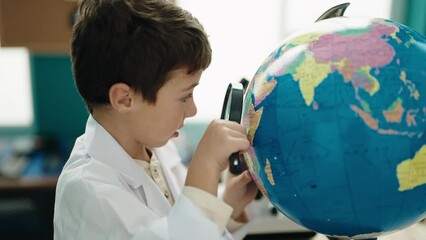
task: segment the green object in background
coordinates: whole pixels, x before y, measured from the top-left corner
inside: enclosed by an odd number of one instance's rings
[[[73,80],[71,61],[69,54],[31,54],[30,59],[33,91],[34,113],[34,133],[38,135],[64,139],[72,139],[80,135],[84,132],[85,125],[88,115],[84,102],[78,93]]]
[[[408,0],[407,3],[406,9],[405,24],[413,28],[419,32],[424,35],[426,35],[426,1],[422,0]]]

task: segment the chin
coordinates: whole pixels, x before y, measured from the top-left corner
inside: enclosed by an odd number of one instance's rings
[[[153,148],[159,148],[164,146],[168,143],[170,139],[167,139],[167,140],[160,142],[153,143],[150,147]]]
[[[167,137],[159,139],[156,139],[156,141],[153,141],[149,143],[151,148],[157,148],[165,146],[169,141],[178,137],[180,133],[176,132]]]

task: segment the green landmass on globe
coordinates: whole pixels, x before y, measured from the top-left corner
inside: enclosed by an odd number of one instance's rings
[[[243,123],[246,127],[251,146],[248,152],[243,155],[252,176],[262,193],[283,213],[296,222],[310,229],[331,236],[352,239],[368,239],[402,229],[426,217],[426,122],[426,38],[414,30],[402,24],[387,19],[359,17],[338,17],[321,21],[288,37],[261,65],[249,85],[245,95],[243,111]]]

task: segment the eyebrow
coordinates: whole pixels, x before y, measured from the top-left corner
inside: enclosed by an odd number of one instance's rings
[[[199,83],[198,82],[191,85],[188,87],[182,89],[182,91],[187,91],[192,89],[196,87]]]

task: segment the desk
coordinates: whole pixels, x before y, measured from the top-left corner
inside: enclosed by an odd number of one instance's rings
[[[378,236],[378,240],[426,240],[426,222],[422,222],[413,225],[407,228],[400,231],[379,237]],[[287,233],[285,234],[277,234],[267,235],[269,234],[251,236],[247,236],[244,240],[328,240],[330,239],[321,234],[316,234],[313,236],[308,233]]]
[[[426,238],[426,222],[422,222],[413,225],[403,230],[379,237],[378,236],[378,240],[425,240]],[[328,240],[328,238],[323,235],[317,234],[316,236],[310,239],[311,240]]]
[[[51,177],[47,178],[19,179],[0,179],[0,222],[2,227],[0,230],[1,239],[29,239],[36,240],[41,239],[46,240],[53,239],[53,220],[55,191],[57,178]]]
[[[35,178],[13,179],[4,179],[0,178],[0,191],[7,190],[17,190],[38,189],[55,189],[57,181],[57,177],[46,177],[42,178]]]

